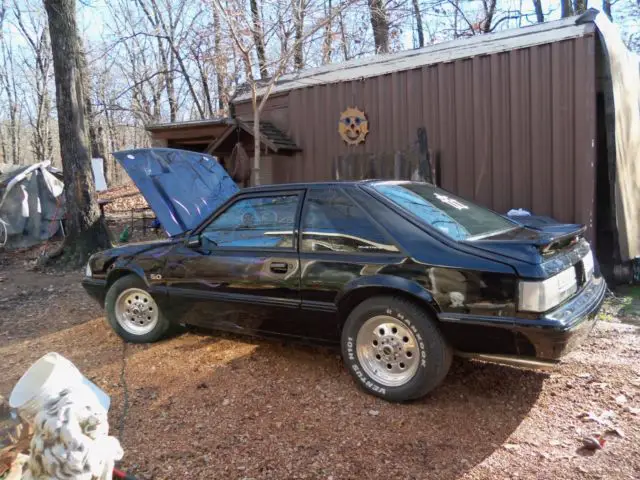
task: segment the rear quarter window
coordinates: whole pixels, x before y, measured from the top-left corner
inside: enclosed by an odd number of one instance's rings
[[[399,250],[368,216],[363,209],[339,188],[328,188],[326,189],[312,189],[307,193],[301,226],[302,236],[301,251],[310,252],[341,252],[364,253],[383,253],[398,252]]]

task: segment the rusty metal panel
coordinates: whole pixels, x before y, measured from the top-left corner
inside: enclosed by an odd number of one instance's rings
[[[575,103],[577,107],[575,133],[580,137],[576,139],[575,162],[575,204],[574,221],[588,226],[588,235],[591,241],[595,241],[596,179],[596,162],[597,156],[596,143],[597,129],[596,106],[596,97],[594,93],[596,89],[596,65],[594,59],[596,55],[596,46],[594,36],[575,42]]]
[[[474,161],[474,183],[473,199],[484,205],[492,205],[492,144],[490,140],[491,128],[491,70],[490,57],[485,56],[472,59],[473,71],[473,120],[474,130],[473,139]]]
[[[392,178],[398,174],[408,179],[415,175],[418,161],[417,129],[426,128],[433,161],[438,158],[442,186],[500,212],[522,207],[540,215],[550,215],[562,221],[574,221],[593,226],[595,186],[595,36],[590,34],[583,37],[429,66],[417,66],[413,69],[369,78],[292,90],[288,94],[286,106],[289,125],[283,128],[303,150],[290,161],[281,163],[291,173],[275,177],[302,181],[375,177]],[[370,131],[364,144],[349,147],[339,137],[337,128],[340,112],[354,105],[366,112]],[[277,100],[278,112],[285,108],[281,95]],[[266,108],[263,118],[269,120],[270,109]],[[282,168],[274,158],[274,169]]]
[[[440,139],[440,144],[433,145],[434,149],[441,150],[439,154],[442,186],[453,191],[457,191],[457,147],[455,127],[455,98],[454,65],[453,63],[438,65],[438,73],[439,117],[437,121],[441,122]]]
[[[509,53],[491,55],[491,117],[492,121],[491,138],[493,153],[493,175],[492,208],[503,212],[513,206],[511,199],[512,186],[511,181],[511,163],[510,158],[511,124],[508,98],[510,90],[509,86],[508,67]]]
[[[551,45],[535,46],[531,50],[531,94],[532,98],[531,107],[531,152],[532,166],[531,173],[532,193],[532,210],[536,212],[552,212],[553,199],[549,187],[552,183],[552,129],[550,128],[552,115],[552,91],[550,87],[551,77]]]

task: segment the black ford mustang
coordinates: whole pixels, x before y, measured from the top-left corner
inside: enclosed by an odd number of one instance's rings
[[[453,352],[491,360],[540,366],[557,361],[579,338],[589,333],[605,293],[605,280],[595,273],[592,253],[580,226],[559,224],[529,228],[431,185],[417,182],[379,181],[276,185],[239,190],[213,157],[170,149],[148,149],[115,153],[148,201],[171,238],[167,240],[121,246],[91,256],[82,285],[105,306],[109,323],[120,336],[130,342],[152,342],[161,338],[173,323],[199,325],[225,331],[280,335],[341,344],[345,365],[363,388],[380,397],[397,401],[418,398],[436,387],[447,374]]]

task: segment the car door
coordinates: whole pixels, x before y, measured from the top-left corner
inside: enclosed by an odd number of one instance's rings
[[[361,277],[393,272],[406,258],[382,226],[383,218],[375,218],[375,205],[368,198],[368,211],[355,200],[354,195],[363,195],[354,188],[328,186],[311,188],[306,194],[300,229],[301,292],[302,302],[301,307],[309,329],[329,340],[338,340],[339,320],[336,309],[336,298],[350,282],[356,281]]]
[[[179,317],[181,322],[220,329],[252,333],[262,332],[290,334],[288,327],[300,306],[300,273],[297,249],[297,223],[302,200],[301,190],[241,195],[207,224],[198,231],[198,242],[189,242],[177,247],[168,258],[164,273],[172,308],[172,315]]]

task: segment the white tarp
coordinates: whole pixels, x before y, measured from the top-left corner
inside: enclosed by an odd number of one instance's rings
[[[609,65],[613,91],[615,118],[616,177],[615,190],[615,210],[621,260],[626,261],[640,256],[640,69],[639,57],[628,50],[622,41],[618,28],[602,13],[597,13],[595,23],[601,35]]]
[[[0,242],[5,243],[12,247],[26,247],[37,244],[52,237],[59,231],[65,212],[63,189],[63,182],[50,172],[50,161],[27,166],[23,166],[11,173],[0,176],[0,222],[3,226],[0,230]]]
[[[106,180],[104,174],[104,162],[102,158],[92,158],[91,161],[95,184],[96,191],[102,191],[107,190],[107,185]]]

